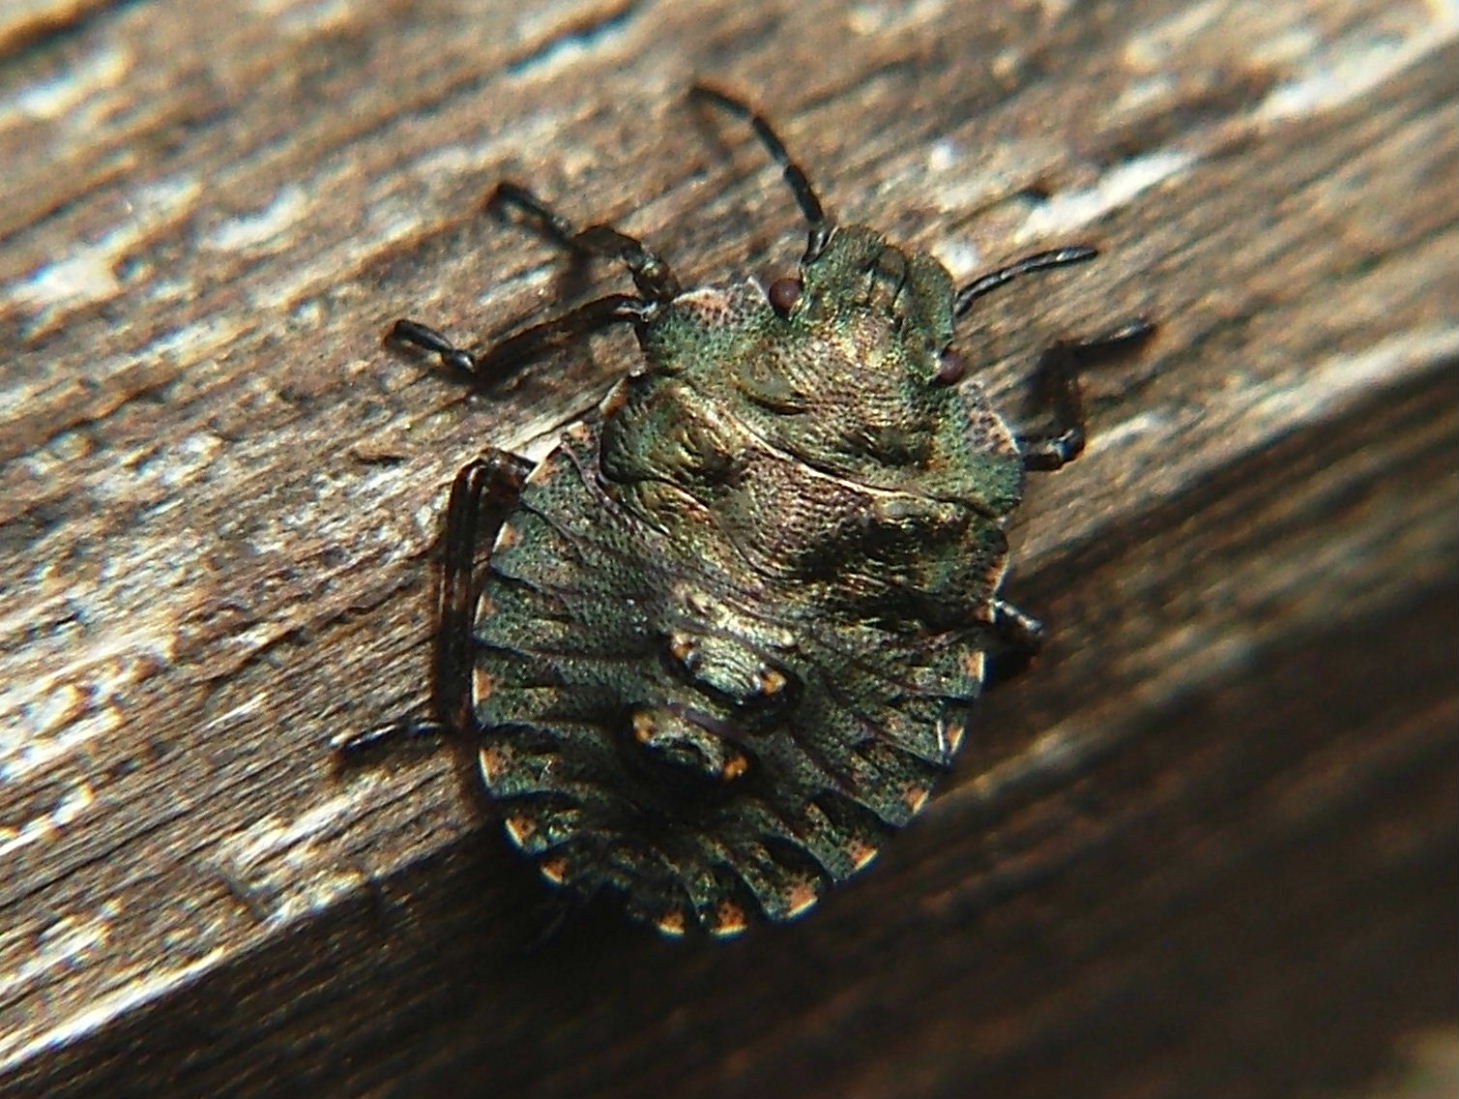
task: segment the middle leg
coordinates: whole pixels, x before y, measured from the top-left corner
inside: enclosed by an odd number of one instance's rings
[[[1045,629],[1041,621],[1000,597],[993,601],[992,644],[987,651],[984,679],[985,689],[992,689],[1022,673],[1042,648],[1045,637]]]

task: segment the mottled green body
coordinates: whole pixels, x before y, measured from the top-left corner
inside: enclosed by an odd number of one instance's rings
[[[1025,468],[1013,436],[971,383],[949,385],[935,377],[953,331],[953,284],[936,259],[894,249],[868,228],[842,227],[803,269],[803,293],[784,314],[753,284],[685,292],[639,330],[646,363],[607,397],[597,419],[576,426],[530,477],[493,550],[477,612],[473,708],[483,736],[482,772],[514,838],[554,880],[588,892],[607,886],[623,893],[631,910],[673,934],[695,923],[731,935],[760,913],[774,921],[799,915],[829,885],[861,869],[884,837],[919,810],[961,741],[967,704],[979,693],[997,589],[1005,566],[1004,519],[1019,501]]]

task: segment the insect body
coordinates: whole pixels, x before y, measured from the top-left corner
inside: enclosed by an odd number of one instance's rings
[[[1044,360],[1040,383],[1058,423],[1048,436],[1017,437],[972,385],[958,385],[967,365],[951,347],[956,319],[984,294],[1020,274],[1091,258],[1086,246],[1039,253],[957,290],[937,259],[893,246],[870,227],[834,225],[769,124],[738,100],[701,85],[692,94],[747,119],[780,165],[811,227],[798,278],[682,291],[666,262],[639,242],[603,225],[579,231],[523,188],[504,183],[497,194],[570,248],[624,261],[638,292],[606,296],[475,355],[416,321],[399,321],[393,335],[482,380],[614,322],[634,326],[645,360],[538,465],[492,450],[458,475],[448,516],[436,704],[441,724],[479,737],[481,774],[515,844],[537,858],[546,878],[580,892],[618,891],[632,913],[672,935],[697,927],[733,936],[755,919],[788,920],[811,908],[826,887],[864,868],[885,838],[917,814],[958,749],[991,652],[1033,647],[1039,624],[998,598],[1006,561],[1005,520],[1020,500],[1026,469],[1058,467],[1082,448],[1082,413],[1074,367],[1079,354],[1132,344],[1150,331],[1138,321],[1090,343],[1062,345]],[[475,569],[477,514],[488,497],[507,507],[484,571]]]

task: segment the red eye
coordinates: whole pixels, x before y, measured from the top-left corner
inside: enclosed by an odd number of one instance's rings
[[[776,280],[769,286],[767,295],[771,305],[782,316],[787,315],[799,299],[802,291],[802,283],[800,279],[789,277],[785,277]]]
[[[955,351],[948,349],[941,354],[939,367],[933,379],[937,384],[950,385],[957,383],[967,374],[968,364],[965,358]]]

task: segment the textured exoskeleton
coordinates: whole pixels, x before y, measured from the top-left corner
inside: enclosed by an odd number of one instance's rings
[[[535,467],[505,454],[472,464],[457,483],[444,609],[441,678],[469,678],[469,690],[446,684],[443,720],[480,738],[481,773],[511,836],[552,881],[586,892],[619,891],[633,913],[673,935],[699,925],[720,936],[740,932],[757,916],[783,921],[806,911],[827,887],[865,867],[885,838],[920,811],[962,741],[990,651],[1033,644],[1038,624],[998,599],[1006,561],[1005,520],[1020,501],[1026,468],[1053,468],[1077,454],[1083,437],[1073,353],[1131,343],[1150,330],[1138,321],[1092,343],[1063,345],[1044,362],[1044,388],[1060,424],[1051,436],[1020,439],[987,403],[952,346],[955,320],[978,297],[1018,274],[1090,258],[1086,246],[1036,254],[959,290],[936,258],[896,247],[867,226],[834,227],[768,124],[736,99],[700,86],[695,94],[750,120],[782,167],[812,227],[799,278],[682,290],[664,262],[638,242],[600,225],[579,232],[524,189],[508,183],[498,193],[571,247],[624,260],[640,293],[607,297],[474,356],[417,322],[400,322],[395,335],[483,378],[610,322],[634,325],[644,360]],[[487,491],[508,505],[487,564],[473,575],[475,516]]]

